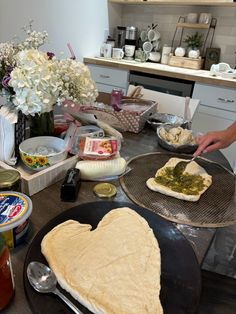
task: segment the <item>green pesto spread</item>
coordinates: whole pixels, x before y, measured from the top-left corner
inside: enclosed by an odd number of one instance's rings
[[[155,181],[160,184],[169,188],[173,191],[181,193],[188,195],[198,195],[200,191],[202,191],[205,186],[204,181],[204,179],[199,175],[192,175],[188,173],[181,174],[178,176],[174,175],[173,171],[174,167],[166,167],[164,173],[160,176],[155,177]]]

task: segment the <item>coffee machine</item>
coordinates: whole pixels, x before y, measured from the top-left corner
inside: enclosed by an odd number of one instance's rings
[[[121,48],[125,45],[126,33],[126,27],[122,26],[117,26],[115,30],[115,47],[120,48]]]
[[[136,46],[137,44],[137,37],[138,29],[136,27],[132,26],[127,26],[126,28],[125,41],[125,45],[132,45]]]

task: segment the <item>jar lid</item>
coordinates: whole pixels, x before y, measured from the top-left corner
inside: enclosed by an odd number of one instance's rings
[[[112,196],[116,195],[117,191],[116,187],[112,184],[108,183],[100,183],[96,185],[93,190],[95,194],[99,197],[106,198],[112,197]]]
[[[10,187],[16,183],[20,178],[20,173],[16,170],[10,170],[0,169],[0,188],[3,188]]]
[[[3,191],[1,192],[0,193],[0,232],[4,232],[14,228],[23,223],[30,215],[32,211],[32,202],[30,198],[24,194],[23,193],[8,191]]]

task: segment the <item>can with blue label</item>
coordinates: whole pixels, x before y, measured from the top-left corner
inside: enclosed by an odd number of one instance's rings
[[[8,191],[0,191],[0,232],[4,236],[6,243],[9,248],[14,248],[18,245],[24,241],[28,233],[29,223],[29,217],[32,211],[32,202],[30,198],[26,195],[22,193],[18,192]]]

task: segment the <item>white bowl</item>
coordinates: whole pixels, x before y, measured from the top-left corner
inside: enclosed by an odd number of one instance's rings
[[[177,153],[183,153],[190,154],[194,153],[198,146],[197,144],[192,144],[192,143],[180,145],[174,144],[172,144],[164,139],[162,137],[160,134],[160,130],[162,127],[158,127],[160,128],[157,128],[157,140],[159,145],[163,148],[169,151]],[[168,131],[175,126],[162,126]],[[196,137],[196,135],[190,130],[187,131],[191,132],[194,137]]]
[[[64,140],[60,138],[51,136],[37,136],[39,137],[34,137],[24,140],[19,146],[20,155],[23,162],[26,166],[32,170],[40,171],[66,159],[67,155],[66,144]],[[41,153],[36,151],[41,147]],[[43,151],[46,146],[46,152]],[[54,152],[50,152],[51,149]]]
[[[161,58],[161,56],[160,52],[150,52],[149,56],[149,60],[153,61],[154,62],[159,62]]]

